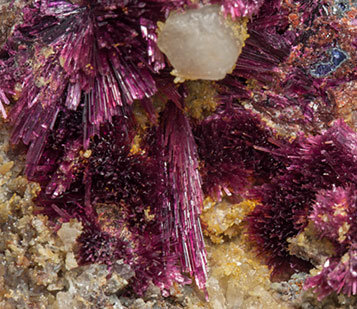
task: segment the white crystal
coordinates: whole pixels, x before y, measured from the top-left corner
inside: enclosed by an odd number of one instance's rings
[[[76,241],[77,237],[82,233],[82,225],[80,222],[74,221],[69,221],[71,222],[63,223],[61,227],[57,232],[58,235],[64,244],[65,248],[65,250],[71,250]]]
[[[240,40],[234,35],[234,31],[226,22],[220,10],[220,6],[216,5],[210,5],[195,9],[189,9],[183,12],[173,12],[161,27],[158,38],[158,45],[160,49],[167,57],[175,70],[171,73],[182,80],[187,79],[195,79],[218,80],[223,79],[227,73],[230,73],[233,69],[241,51],[244,39]]]
[[[78,266],[75,256],[73,252],[67,252],[66,256],[65,265],[66,269],[69,270],[73,269],[77,267],[78,267]]]

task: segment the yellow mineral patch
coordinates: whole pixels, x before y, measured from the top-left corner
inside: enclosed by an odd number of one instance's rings
[[[173,69],[170,73],[171,75],[175,76],[174,82],[175,84],[184,83],[186,80],[186,78],[178,75],[180,74],[177,70]]]
[[[339,238],[338,236],[338,241],[342,243],[346,238],[346,236],[349,230],[350,226],[347,222],[344,222],[342,226],[340,226],[339,230],[338,228],[338,232]]]
[[[207,289],[210,300],[208,304],[203,301],[192,301],[187,308],[205,308],[212,309],[220,308],[224,309],[243,308],[289,308],[274,298],[274,293],[271,289],[270,272],[267,266],[261,263],[247,239],[245,227],[243,220],[254,208],[257,202],[252,200],[242,200],[241,202],[233,204],[226,198],[219,202],[215,202],[210,198],[206,198],[204,202],[203,212],[201,218],[204,228],[205,234],[209,237],[211,241],[207,241],[207,251],[209,270],[207,285]]]
[[[53,47],[49,46],[45,47],[44,46],[41,50],[41,54],[46,58],[49,58],[52,54],[53,56],[54,52]]]
[[[60,65],[63,67],[65,63],[65,58],[61,56],[59,58]]]
[[[238,235],[242,229],[242,224],[244,217],[254,209],[256,202],[249,200],[245,200],[241,202],[236,204],[232,204],[228,201],[224,199],[223,201],[219,202],[214,202],[210,199],[206,199],[204,209],[201,216],[201,220],[206,227],[204,231],[205,235],[210,237],[211,241],[214,243],[224,243],[224,236],[231,238]]]
[[[87,150],[83,153],[83,157],[88,159],[91,155],[92,153],[93,152],[89,149]]]
[[[12,161],[10,161],[5,163],[0,166],[0,174],[3,175],[4,175],[10,171],[14,165],[14,162]]]
[[[167,101],[167,97],[162,93],[158,93],[151,98],[153,107],[154,113],[153,119],[149,119],[148,115],[140,102],[141,101],[135,101],[132,106],[133,106],[133,113],[135,118],[137,129],[136,127],[137,134],[134,138],[133,142],[131,146],[131,153],[140,153],[143,151],[140,147],[142,137],[145,135],[146,130],[156,123],[156,121],[159,117],[159,113],[164,109]]]
[[[136,101],[133,104],[133,112],[136,122],[138,126],[142,131],[146,130],[146,129],[149,124],[149,120],[147,114],[142,106],[140,102]]]
[[[155,215],[151,213],[151,207],[149,206],[145,209],[144,210],[145,218],[149,221],[150,221],[154,220],[155,216]]]
[[[46,80],[44,77],[40,76],[35,80],[36,87],[40,88],[50,83],[50,80]]]
[[[158,35],[162,30],[164,27],[165,23],[164,23],[160,21],[158,21],[157,24],[157,30],[156,31]]]
[[[344,254],[341,259],[341,263],[347,264],[349,262],[350,258],[349,252],[348,252]]]
[[[228,15],[225,20],[226,25],[232,29],[235,39],[236,39],[238,44],[242,44],[242,47],[246,46],[245,45],[245,40],[250,37],[247,31],[247,25],[249,21],[250,20],[246,17],[240,19],[232,20],[232,18]]]
[[[188,95],[185,99],[185,103],[186,109],[188,113],[192,118],[196,119],[201,120],[205,118],[215,111],[217,106],[217,102],[216,98],[217,94],[213,83],[208,81],[190,81],[186,83],[188,91]]]
[[[208,245],[207,249],[209,260],[210,271],[207,283],[207,289],[210,300],[208,304],[203,301],[191,302],[187,308],[229,309],[240,308],[255,308],[270,309],[289,308],[274,298],[274,293],[270,288],[270,272],[267,266],[261,264],[254,254],[245,245],[239,237],[233,240],[220,245]]]
[[[94,68],[91,63],[88,63],[86,66],[87,69],[90,70],[94,70]]]
[[[22,92],[22,85],[20,83],[16,83],[15,88],[15,95],[14,93],[13,98],[16,102],[20,97]]]
[[[255,79],[251,78],[246,81],[247,88],[253,91],[258,89],[260,89],[258,88],[262,86],[258,84],[260,83]]]
[[[142,151],[140,147],[141,141],[141,137],[140,135],[136,135],[133,140],[130,151],[132,154],[141,153],[142,153]]]
[[[344,199],[341,203],[335,204],[333,206],[334,212],[334,216],[341,216],[346,217],[347,215],[346,209],[348,208],[348,204],[347,200]]]

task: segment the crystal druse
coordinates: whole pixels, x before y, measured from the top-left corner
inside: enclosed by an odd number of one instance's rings
[[[0,175],[0,211],[1,235],[10,241],[0,244],[1,272],[5,274],[0,295],[0,305],[27,306],[80,307],[97,308],[98,304],[139,307],[155,293],[171,300],[158,299],[156,305],[201,308],[285,308],[306,302],[316,305],[310,294],[335,306],[342,302],[354,306],[357,292],[357,100],[357,9],[355,1],[311,0],[77,0],[21,0],[0,5],[0,106],[3,131],[11,130],[10,145],[2,135]],[[83,283],[87,277],[102,281],[87,283],[94,294],[88,296]],[[21,155],[26,155],[23,170],[26,178],[21,176]],[[293,294],[281,286],[294,286]],[[21,293],[18,282],[27,282]],[[29,296],[33,285],[35,294],[46,297]],[[198,291],[186,288],[196,284]],[[75,296],[83,293],[83,302]]]

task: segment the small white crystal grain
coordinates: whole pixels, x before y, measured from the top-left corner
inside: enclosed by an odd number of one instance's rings
[[[160,49],[167,57],[174,68],[173,75],[177,76],[179,80],[190,79],[220,80],[224,78],[226,74],[232,71],[242,48],[244,40],[236,37],[232,28],[226,22],[218,5],[210,5],[195,9],[189,9],[183,12],[173,12],[162,26],[158,38],[158,45]]]

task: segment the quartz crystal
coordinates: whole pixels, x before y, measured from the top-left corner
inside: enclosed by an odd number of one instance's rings
[[[215,80],[219,80],[224,78],[226,74],[232,72],[238,57],[241,52],[244,38],[235,36],[234,30],[227,22],[222,15],[218,5],[210,5],[195,9],[189,9],[184,12],[175,12],[170,15],[162,27],[158,37],[158,45],[160,49],[167,57],[174,68],[172,74],[183,80],[188,79],[193,80],[198,79]]]

